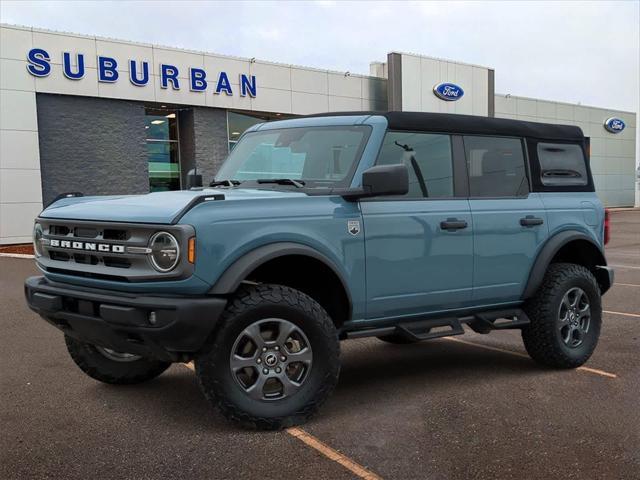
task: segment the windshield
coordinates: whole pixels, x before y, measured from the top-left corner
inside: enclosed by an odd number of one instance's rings
[[[359,160],[370,132],[370,126],[331,126],[329,127],[304,127],[250,132],[244,135],[231,152],[216,176],[216,181],[237,180],[242,182],[275,179],[300,180],[306,186],[347,186]]]

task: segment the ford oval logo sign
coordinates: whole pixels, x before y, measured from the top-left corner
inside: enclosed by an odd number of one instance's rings
[[[604,124],[605,129],[610,132],[615,134],[619,133],[623,131],[626,125],[624,121],[618,118],[613,117],[606,120]]]
[[[463,97],[464,91],[461,87],[452,83],[441,83],[434,86],[433,91],[436,96],[443,100],[448,101],[456,101]]]

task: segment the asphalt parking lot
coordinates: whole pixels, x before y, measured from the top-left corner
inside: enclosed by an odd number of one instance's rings
[[[491,478],[594,478],[640,479],[640,210],[612,213],[612,239],[607,249],[608,262],[616,267],[616,284],[604,298],[604,322],[600,345],[584,369],[558,372],[537,367],[526,355],[518,331],[506,331],[483,335],[473,334],[403,346],[389,345],[372,338],[342,342],[343,368],[339,385],[318,416],[300,429],[271,433],[238,430],[210,408],[199,391],[192,370],[177,364],[156,380],[139,386],[113,387],[97,383],[80,372],[68,356],[60,333],[27,309],[23,300],[22,281],[37,271],[29,259],[0,258],[0,478],[78,478],[242,478],[289,479],[309,478],[460,479]]]

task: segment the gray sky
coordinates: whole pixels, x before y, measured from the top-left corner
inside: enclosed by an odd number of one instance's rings
[[[165,45],[357,73],[369,73],[369,61],[384,61],[391,50],[418,53],[496,68],[496,92],[636,111],[639,100],[640,26],[640,1],[602,2],[379,2],[179,2],[38,2],[1,0],[0,17],[2,22]]]

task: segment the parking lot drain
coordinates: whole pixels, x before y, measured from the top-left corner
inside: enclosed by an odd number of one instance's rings
[[[322,454],[331,460],[341,465],[360,478],[367,480],[382,480],[381,477],[374,473],[333,449],[302,429],[295,427],[286,429],[286,432]]]
[[[467,341],[452,337],[447,337],[443,340],[447,340],[465,344],[484,349],[494,351],[505,353],[516,356],[529,359],[530,357],[525,354],[505,349],[500,348]],[[617,378],[617,375],[612,373],[600,370],[582,366],[575,369],[577,370],[602,376],[610,378]]]

